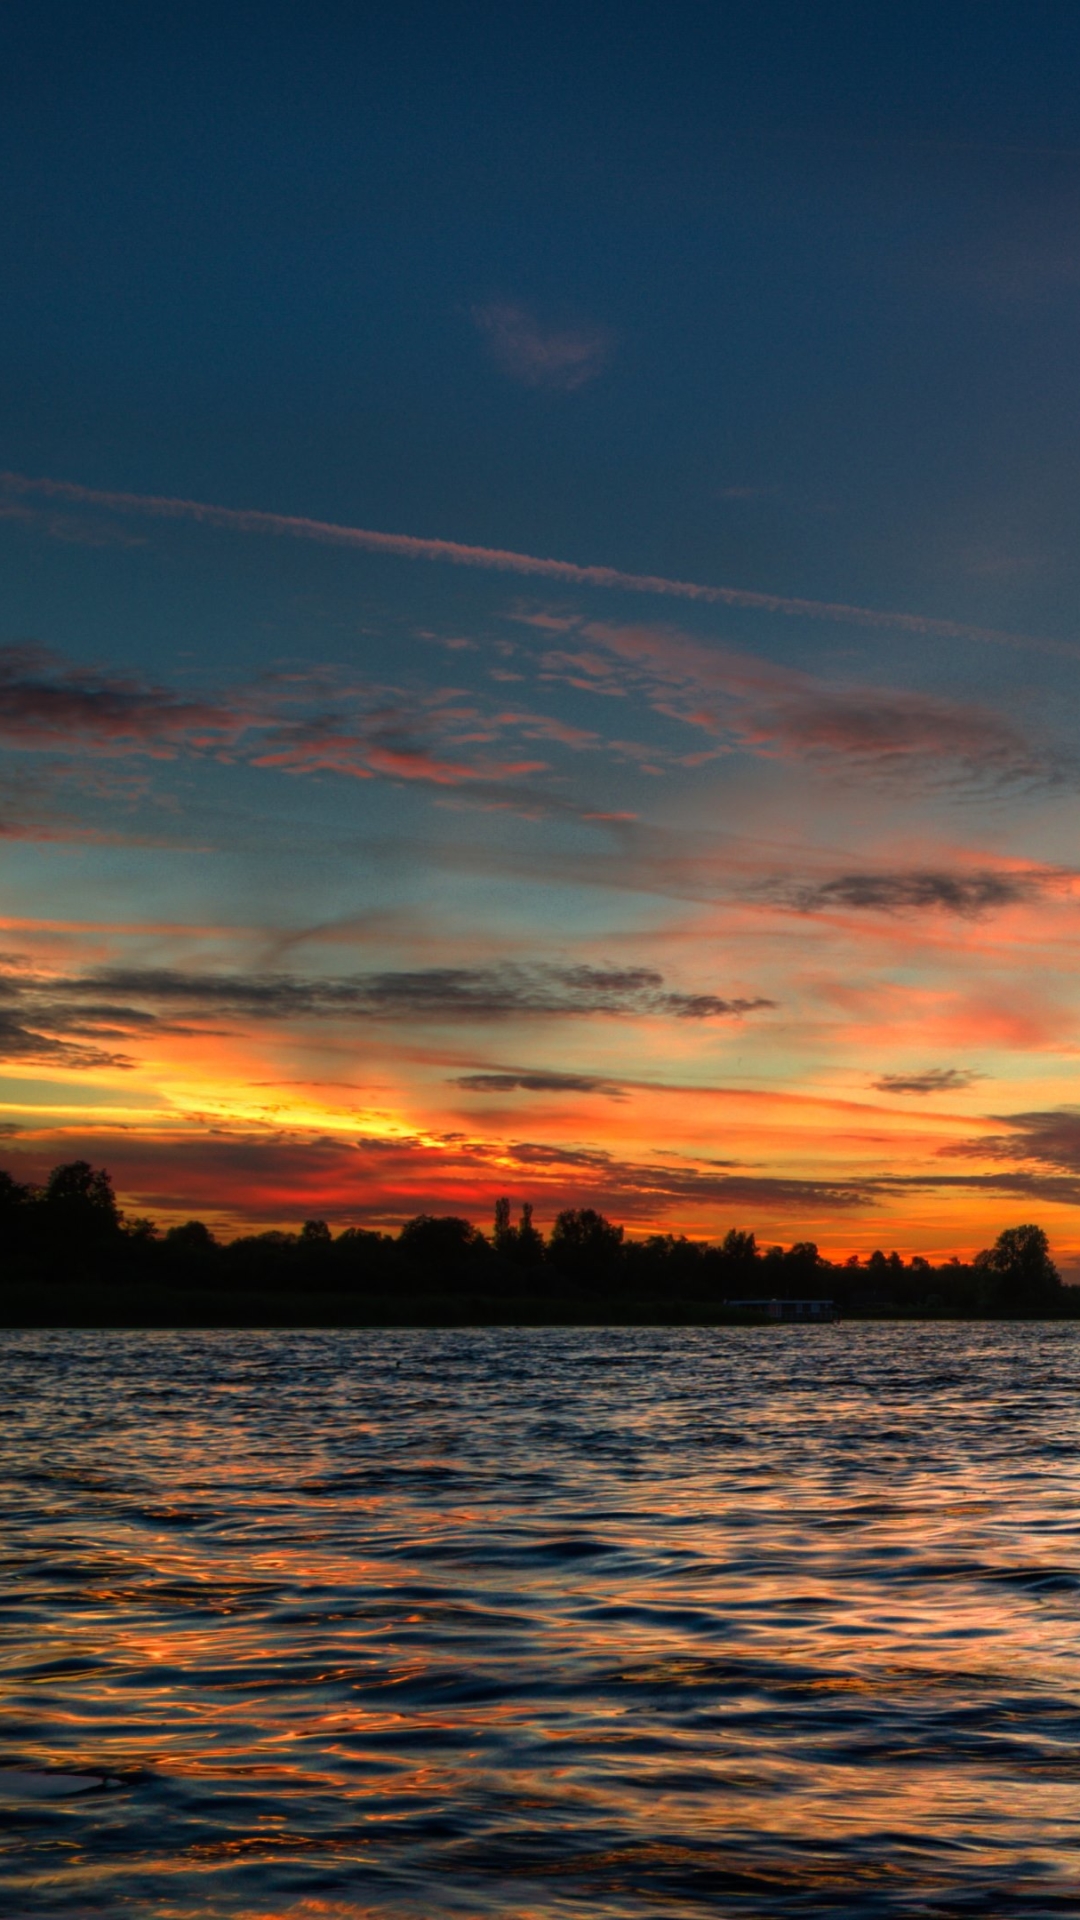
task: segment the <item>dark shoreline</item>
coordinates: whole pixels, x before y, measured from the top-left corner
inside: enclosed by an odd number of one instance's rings
[[[78,1285],[0,1289],[0,1330],[358,1330],[575,1327],[584,1328],[770,1328],[781,1331],[796,1325],[820,1331],[820,1323],[770,1320],[762,1315],[730,1312],[704,1303],[677,1308],[653,1299],[632,1300],[613,1313],[611,1301],[554,1292],[546,1301],[501,1301],[475,1294],[454,1300],[421,1295],[410,1301],[383,1299],[350,1301],[338,1293],[313,1293],[303,1298],[266,1292],[162,1291],[149,1299],[144,1289]],[[971,1312],[926,1308],[841,1309],[828,1325],[892,1323],[1068,1323],[1080,1316],[1071,1312]]]
[[[1007,1229],[968,1262],[873,1252],[835,1265],[808,1239],[761,1249],[753,1232],[732,1227],[717,1244],[663,1233],[636,1240],[591,1208],[564,1208],[545,1236],[526,1202],[514,1227],[508,1198],[497,1200],[490,1238],[463,1216],[416,1215],[393,1234],[351,1226],[335,1235],[324,1220],[309,1219],[298,1232],[271,1230],[222,1241],[196,1218],[161,1232],[151,1219],[127,1219],[117,1204],[108,1172],[80,1159],[54,1168],[43,1188],[28,1187],[0,1169],[0,1323],[15,1327],[177,1327],[734,1326],[835,1319],[1028,1320],[1080,1318],[1080,1287],[1063,1285],[1044,1230],[1032,1222]]]

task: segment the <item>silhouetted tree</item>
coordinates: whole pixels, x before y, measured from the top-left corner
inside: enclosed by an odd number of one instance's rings
[[[166,1231],[161,1248],[162,1268],[170,1283],[185,1285],[204,1285],[208,1283],[215,1267],[220,1261],[222,1251],[210,1229],[201,1221],[194,1219],[171,1227]]]
[[[34,1238],[36,1194],[32,1188],[16,1181],[9,1173],[0,1170],[0,1274],[7,1278],[18,1270],[27,1248]]]
[[[544,1246],[543,1237],[533,1223],[533,1207],[527,1202],[522,1205],[519,1225],[515,1228],[511,1223],[511,1202],[503,1196],[496,1201],[494,1218],[493,1245],[498,1254],[518,1268],[533,1268],[543,1260]]]
[[[333,1258],[333,1237],[327,1223],[319,1218],[305,1221],[295,1242],[294,1252],[283,1261],[283,1274],[293,1273],[293,1282],[301,1292],[324,1291],[330,1286]]]
[[[88,1161],[79,1160],[54,1167],[34,1208],[41,1226],[34,1234],[47,1269],[60,1278],[81,1278],[106,1275],[110,1261],[115,1266],[128,1252],[121,1230],[121,1220],[108,1171],[93,1168]]]
[[[207,1256],[217,1249],[218,1244],[211,1230],[201,1221],[194,1219],[180,1225],[174,1225],[167,1230],[164,1241],[165,1247],[178,1255],[188,1257]]]
[[[725,1236],[720,1249],[721,1253],[726,1260],[733,1263],[750,1264],[756,1259],[758,1251],[755,1233],[731,1228]]]
[[[519,1224],[517,1231],[517,1257],[520,1265],[527,1268],[536,1267],[543,1261],[545,1249],[543,1235],[534,1225],[532,1204],[526,1201],[522,1206]]]
[[[511,1204],[508,1197],[499,1197],[495,1203],[493,1230],[493,1243],[496,1251],[505,1256],[511,1256],[516,1250],[516,1235],[511,1225]]]
[[[53,1218],[98,1231],[119,1229],[120,1218],[109,1174],[105,1169],[94,1169],[85,1159],[58,1165],[48,1176],[42,1202]]]
[[[834,1267],[810,1241],[760,1249],[752,1232],[732,1228],[718,1246],[663,1233],[627,1243],[622,1230],[593,1208],[566,1208],[557,1216],[547,1249],[526,1202],[515,1228],[508,1198],[498,1199],[491,1242],[466,1217],[421,1215],[405,1223],[396,1239],[374,1230],[350,1227],[334,1238],[325,1220],[307,1220],[299,1233],[271,1230],[220,1244],[201,1220],[170,1227],[160,1241],[153,1221],[125,1218],[118,1208],[108,1172],[79,1159],[54,1168],[43,1188],[31,1188],[0,1169],[0,1278],[6,1286],[71,1280],[195,1286],[283,1295],[337,1291],[367,1294],[377,1314],[393,1313],[399,1296],[410,1316],[426,1312],[429,1295],[446,1295],[437,1312],[490,1317],[501,1286],[531,1296],[541,1269],[584,1288],[590,1312],[678,1318],[716,1307],[725,1297],[828,1294],[843,1307],[877,1307],[902,1313],[1049,1313],[1080,1318],[1080,1287],[1063,1287],[1043,1230],[1032,1223],[1007,1229],[969,1265],[952,1256],[935,1267],[924,1257],[874,1251],[864,1264],[857,1255]]]
[[[33,1196],[33,1191],[29,1186],[19,1183],[7,1172],[0,1169],[0,1221],[7,1221],[15,1211],[26,1206]]]
[[[223,1271],[229,1282],[246,1291],[283,1291],[297,1285],[297,1257],[298,1235],[274,1229],[259,1234],[240,1236],[223,1248]]]
[[[822,1263],[816,1242],[795,1242],[782,1256],[782,1280],[785,1291],[798,1296],[809,1297],[819,1292],[822,1285]]]
[[[602,1214],[591,1208],[562,1210],[556,1217],[548,1243],[547,1256],[552,1265],[570,1279],[603,1282],[610,1281],[622,1247],[624,1229],[609,1222]]]
[[[491,1252],[488,1240],[468,1219],[457,1216],[434,1216],[423,1214],[405,1223],[400,1231],[397,1244],[401,1255],[416,1278],[440,1289],[476,1275]]]
[[[1025,1224],[1001,1231],[993,1247],[977,1253],[974,1264],[976,1273],[989,1283],[989,1301],[1010,1310],[1037,1310],[1053,1303],[1061,1290],[1060,1274],[1050,1255],[1047,1235],[1035,1224]]]

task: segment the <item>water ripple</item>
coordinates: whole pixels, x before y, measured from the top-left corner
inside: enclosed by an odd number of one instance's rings
[[[510,1920],[702,1915],[1030,1916],[1080,1913],[1080,1438],[1076,1422],[1080,1328],[1000,1325],[719,1330],[8,1334],[0,1393],[0,1894],[12,1915],[299,1920],[505,1916]]]

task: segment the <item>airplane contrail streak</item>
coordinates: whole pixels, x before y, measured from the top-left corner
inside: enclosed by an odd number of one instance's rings
[[[1067,642],[1033,637],[936,617],[695,582],[438,539],[367,529],[256,509],[239,509],[179,498],[95,489],[67,481],[0,471],[0,489],[12,496],[41,498],[128,516],[183,521],[230,531],[294,538],[408,559],[417,559],[576,585],[910,633],[914,635],[1019,645],[1074,656],[1080,649]]]

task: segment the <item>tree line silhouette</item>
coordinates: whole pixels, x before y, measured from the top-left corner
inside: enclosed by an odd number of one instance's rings
[[[221,1241],[198,1219],[160,1231],[151,1220],[122,1214],[108,1172],[79,1159],[56,1167],[41,1188],[25,1184],[0,1170],[0,1280],[15,1288],[139,1289],[146,1298],[268,1296],[300,1303],[331,1296],[362,1314],[366,1302],[384,1318],[523,1316],[688,1319],[723,1313],[725,1301],[829,1298],[842,1313],[1080,1315],[1080,1288],[1063,1285],[1042,1229],[1032,1223],[1006,1229],[969,1263],[952,1258],[935,1266],[918,1255],[906,1262],[895,1252],[831,1263],[808,1241],[762,1248],[753,1233],[735,1228],[715,1244],[662,1233],[635,1240],[593,1208],[564,1208],[545,1238],[526,1203],[514,1223],[509,1199],[498,1199],[490,1234],[460,1216],[417,1215],[392,1234],[353,1226],[334,1234],[324,1220],[309,1219],[297,1233],[272,1230]]]

